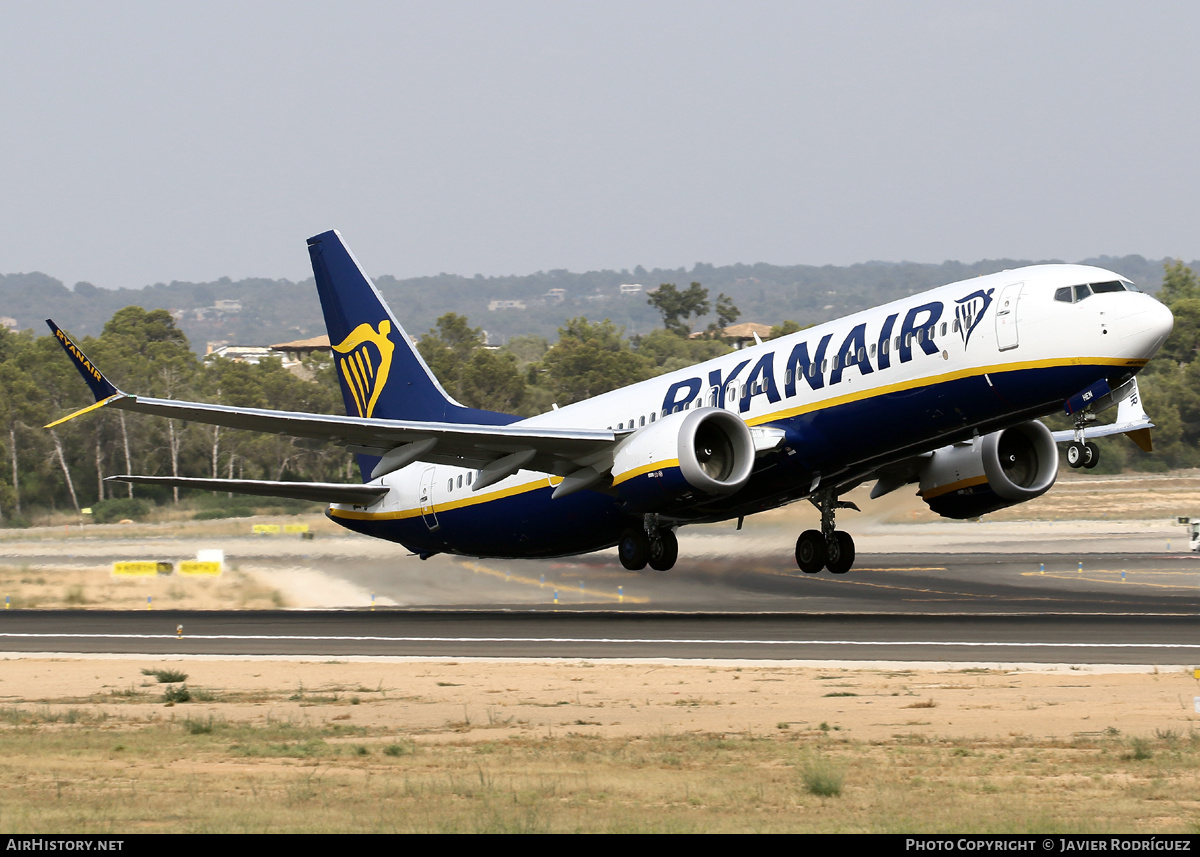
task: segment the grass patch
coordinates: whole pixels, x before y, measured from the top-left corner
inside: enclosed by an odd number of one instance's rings
[[[172,683],[185,682],[189,675],[178,670],[142,668],[141,673],[145,676],[154,677],[158,683]]]
[[[843,773],[824,761],[813,761],[805,764],[800,773],[801,781],[807,793],[820,797],[838,797],[842,793],[844,777]]]

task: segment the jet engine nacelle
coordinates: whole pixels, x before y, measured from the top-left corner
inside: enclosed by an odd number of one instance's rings
[[[614,487],[632,512],[666,512],[704,496],[724,496],[739,490],[749,479],[755,456],[755,446],[748,427],[737,415],[719,408],[703,408],[670,414],[637,431],[620,443],[615,452],[612,471]]]
[[[921,470],[919,494],[933,511],[945,517],[959,519],[972,518],[1036,498],[1047,491],[1055,482],[1058,469],[1058,450],[1050,431],[1040,421],[1031,421],[980,438],[936,450]]]

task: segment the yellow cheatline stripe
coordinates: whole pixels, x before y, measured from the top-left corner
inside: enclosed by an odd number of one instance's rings
[[[752,426],[800,415],[814,411],[890,394],[988,374],[1000,375],[1005,373],[1030,369],[1067,366],[1110,365],[1133,367],[1146,365],[1147,359],[1134,359],[1091,357],[1033,361],[968,368],[933,376],[922,377],[817,401],[812,401],[797,407],[784,409],[747,420],[747,424]],[[817,395],[829,389],[828,384],[819,391],[808,391]],[[797,395],[800,389],[798,378]]]
[[[431,513],[440,514],[444,512],[479,504],[553,486],[563,481],[560,477],[545,478],[544,476],[530,482],[482,495],[469,497],[451,502],[432,504]],[[354,510],[343,510],[330,507],[329,511],[332,516],[355,520],[394,520],[410,518],[422,514],[420,508],[408,509],[391,512],[373,512]]]
[[[464,561],[459,561],[459,565],[474,573],[493,577],[512,582],[543,587],[542,580],[509,573],[486,567],[476,562]],[[596,599],[642,604],[649,603],[649,599],[642,597],[636,597],[614,593],[605,593],[595,589],[585,589],[585,594]],[[547,582],[544,586],[553,586],[561,592],[578,592],[578,584],[555,584]]]
[[[988,480],[986,475],[980,475],[945,485],[926,491],[918,491],[918,495],[926,500],[932,499],[948,493],[977,485],[987,484]]]
[[[124,393],[117,393],[82,409],[78,410],[47,425],[43,428],[52,428],[64,423],[77,417],[102,407],[114,401],[125,397]]]
[[[655,470],[676,468],[679,467],[679,459],[670,459],[659,462],[652,463],[627,471],[613,481],[614,486],[618,485],[626,481]]]

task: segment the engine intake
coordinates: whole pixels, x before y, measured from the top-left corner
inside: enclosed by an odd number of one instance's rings
[[[731,494],[740,489],[749,479],[755,456],[754,443],[747,425],[735,414],[719,408],[703,408],[671,414],[639,430],[622,442],[615,452],[612,472],[616,489],[632,511],[667,511],[691,500],[697,495],[720,496]]]
[[[1040,421],[1032,421],[962,443],[936,450],[921,471],[919,494],[933,511],[944,517],[960,519],[975,517],[1033,499],[1043,494],[1054,484],[1058,469],[1058,450],[1051,433]]]

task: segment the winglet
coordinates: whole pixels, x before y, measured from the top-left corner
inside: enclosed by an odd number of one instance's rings
[[[72,359],[76,367],[94,395],[96,402],[67,416],[48,424],[47,428],[53,427],[126,396],[112,384],[86,356],[63,330],[50,319],[46,322],[63,348]]]

